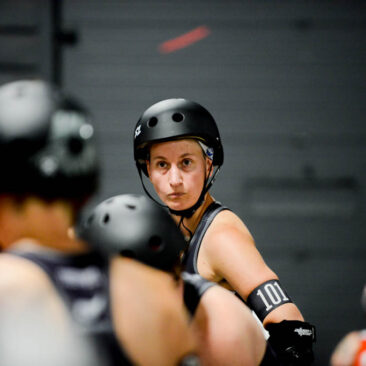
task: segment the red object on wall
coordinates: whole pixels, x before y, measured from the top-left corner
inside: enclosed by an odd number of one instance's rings
[[[178,50],[189,46],[207,37],[211,33],[210,29],[206,26],[202,25],[182,35],[170,40],[164,42],[159,45],[159,51],[164,54],[173,52]]]

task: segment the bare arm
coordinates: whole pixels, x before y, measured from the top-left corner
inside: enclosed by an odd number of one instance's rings
[[[133,260],[125,258],[114,258],[111,265],[111,289],[112,309],[114,324],[117,336],[123,347],[132,359],[140,365],[155,366],[167,366],[178,365],[179,361],[186,355],[196,351],[193,337],[188,325],[188,315],[184,309],[180,293],[172,277],[166,273],[152,268]]]
[[[243,365],[252,366],[259,365],[264,355],[266,344],[265,338],[262,330],[250,311],[234,294],[220,286],[214,286],[205,292],[201,299],[192,323],[193,328],[198,335],[200,354],[203,366],[239,366]]]
[[[215,276],[217,276],[216,280],[224,279],[229,283],[234,290],[238,292],[245,301],[250,293],[259,285],[269,280],[278,279],[278,276],[268,267],[255,245],[253,238],[243,223],[231,212],[222,212],[215,225],[212,230],[207,232],[204,245],[205,255]],[[269,323],[276,323],[282,320],[304,320],[296,304],[290,303],[282,305],[268,314],[263,323],[265,325]]]
[[[357,352],[360,346],[361,339],[359,331],[354,331],[345,335],[339,342],[333,351],[331,356],[330,363],[331,366],[350,366],[354,365],[356,357]]]

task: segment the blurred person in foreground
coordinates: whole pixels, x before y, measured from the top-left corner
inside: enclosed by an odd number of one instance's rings
[[[330,366],[366,366],[366,328],[361,330],[355,330],[348,333],[342,338],[336,346],[332,353],[330,361]],[[366,285],[365,285],[362,292],[361,300],[361,304],[364,311],[366,314]]]
[[[36,365],[104,366],[117,365],[175,365],[195,348],[189,336],[184,314],[171,297],[162,295],[171,284],[162,273],[147,276],[145,268],[140,270],[138,266],[125,264],[122,275],[132,277],[131,286],[140,285],[147,289],[146,297],[133,314],[130,313],[132,292],[123,309],[119,308],[117,314],[128,314],[131,321],[143,316],[145,326],[141,328],[137,324],[124,335],[122,344],[116,340],[110,306],[109,261],[98,253],[92,251],[86,243],[68,234],[85,204],[98,187],[99,167],[93,128],[89,114],[78,102],[46,82],[38,80],[22,80],[0,86],[0,246],[2,250],[0,257],[0,360],[1,366]],[[172,334],[178,339],[179,349],[162,350],[157,361],[154,347],[168,341]],[[149,345],[141,339],[136,339],[135,334],[152,334]],[[137,355],[129,351],[134,347],[137,341],[140,351]],[[170,332],[164,328],[169,318]],[[145,280],[139,282],[139,276]]]
[[[114,356],[119,360],[119,347],[113,346],[113,334],[108,313],[108,285],[106,264],[82,242],[69,238],[67,233],[84,205],[98,187],[99,167],[93,128],[88,111],[75,99],[64,94],[52,85],[42,80],[21,80],[8,83],[0,87],[0,249],[0,316],[1,344],[6,339],[6,352],[0,352],[1,365],[30,364],[93,364],[110,365]],[[80,336],[85,333],[89,338]]]
[[[149,330],[155,328],[156,317],[152,317],[145,311],[156,294],[155,279],[165,276],[167,287],[160,289],[158,295],[163,301],[162,308],[171,302],[176,301],[176,307],[182,310],[181,323],[189,324],[191,333],[187,337],[193,337],[197,345],[196,349],[202,366],[232,366],[239,365],[254,366],[262,364],[263,360],[272,360],[266,350],[266,342],[261,329],[249,310],[232,293],[212,282],[206,280],[196,274],[181,273],[182,268],[180,258],[186,246],[183,236],[168,212],[144,196],[125,194],[112,197],[100,203],[90,213],[77,227],[77,236],[90,244],[95,250],[111,260],[111,291],[112,311],[117,337],[135,359],[144,364],[144,356],[139,343],[155,345],[157,365],[163,365],[159,359],[162,353],[178,351],[184,354],[182,340],[172,331],[180,324],[179,320],[174,321],[174,314],[168,311],[161,320],[161,332],[171,335],[166,339],[161,338],[162,344],[157,343],[157,334]],[[190,354],[183,364],[192,365],[199,361]],[[142,334],[133,330],[145,327],[147,331]],[[135,314],[140,313],[139,319]]]

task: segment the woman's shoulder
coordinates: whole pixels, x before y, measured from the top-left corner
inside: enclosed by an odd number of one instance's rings
[[[242,219],[236,214],[230,210],[221,210],[216,216],[212,222],[206,233],[205,238],[214,246],[217,242],[219,246],[223,240],[227,243],[233,243],[234,246],[236,242],[237,243],[241,243],[245,242],[250,243],[250,245],[254,244],[254,240],[248,228]]]
[[[243,231],[249,234],[249,230],[247,226],[241,218],[234,212],[228,209],[224,209],[218,213],[212,223],[212,228],[216,231],[236,230]]]
[[[13,293],[23,293],[30,291],[33,293],[43,291],[50,287],[50,282],[47,276],[41,268],[27,259],[8,253],[0,253],[0,292],[10,291]]]

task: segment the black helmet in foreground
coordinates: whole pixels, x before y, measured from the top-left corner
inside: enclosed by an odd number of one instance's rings
[[[93,127],[91,123],[89,114],[77,100],[65,95],[51,84],[41,80],[20,80],[5,84],[0,87],[0,163],[2,172],[0,182],[0,193],[15,194],[33,194],[47,199],[62,198],[82,200],[94,193],[97,188],[99,175],[99,168]]]
[[[141,195],[125,194],[112,197],[100,203],[79,224],[76,229],[77,236],[89,244],[93,249],[107,257],[115,255],[130,257],[155,268],[168,271],[174,271],[175,266],[179,263],[181,255],[187,245],[182,234],[173,220],[165,210],[147,198]]]

